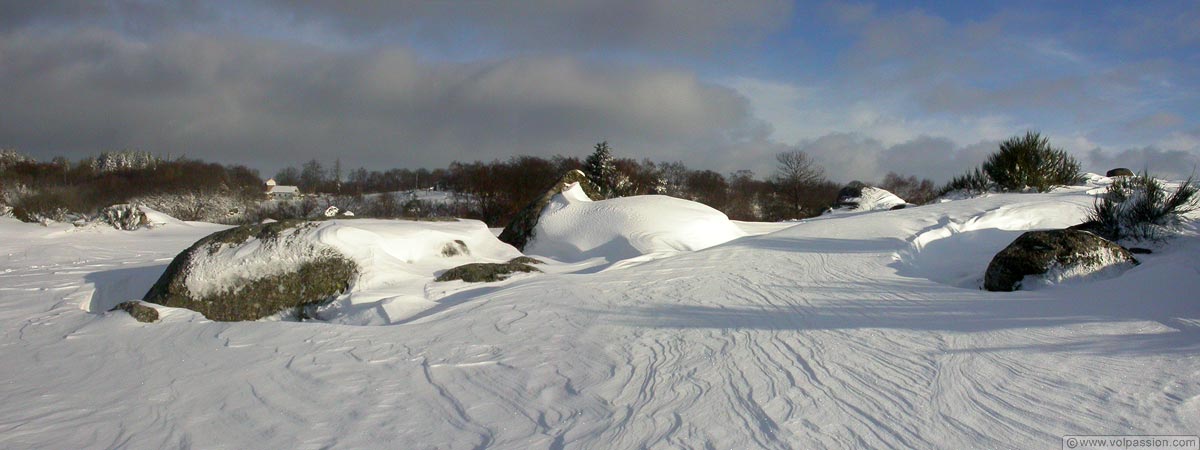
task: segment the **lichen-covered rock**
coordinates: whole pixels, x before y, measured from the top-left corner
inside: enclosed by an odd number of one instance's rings
[[[528,256],[520,256],[510,260],[509,263],[532,264],[546,264],[542,261]]]
[[[1057,230],[1029,231],[1023,234],[995,256],[990,263],[985,274],[984,288],[989,291],[1011,291],[1019,289],[1027,276],[1038,276],[1051,284],[1068,280],[1087,277],[1098,272],[1128,268],[1138,264],[1130,252],[1116,244],[1092,233],[1079,230],[1063,229]]]
[[[533,240],[535,229],[542,212],[555,196],[567,189],[574,183],[578,183],[588,197],[594,200],[602,198],[599,194],[599,190],[590,182],[582,171],[572,170],[566,174],[553,186],[523,209],[519,211],[512,221],[507,225],[499,236],[500,240],[511,245],[519,250],[524,250],[525,246]]]
[[[254,320],[308,305],[320,303],[347,291],[357,276],[358,268],[354,262],[331,247],[318,242],[313,232],[320,222],[290,220],[264,224],[236,227],[207,236],[178,255],[143,299],[148,302],[198,311],[210,320],[227,321]]]
[[[1106,177],[1113,177],[1122,176],[1131,177],[1135,175],[1134,172],[1127,168],[1115,168],[1106,172]]]
[[[504,280],[514,273],[521,272],[525,273],[542,271],[526,263],[517,262],[517,258],[506,263],[475,263],[459,266],[448,270],[436,278],[436,281],[441,282],[456,280],[461,280],[467,282],[494,282]]]
[[[157,310],[138,301],[122,302],[109,311],[114,311],[121,310],[126,312],[139,322],[150,323],[156,322],[159,318]]]
[[[102,209],[97,216],[98,220],[110,225],[119,230],[135,230],[144,226],[148,226],[150,222],[146,215],[139,207],[129,204],[118,204]]]

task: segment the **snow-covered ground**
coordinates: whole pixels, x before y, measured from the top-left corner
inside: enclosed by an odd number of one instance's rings
[[[1042,194],[1004,194],[900,210],[836,215],[792,224],[736,224],[747,236],[705,249],[605,265],[558,264],[546,274],[522,276],[497,284],[459,285],[419,316],[391,327],[285,322],[217,323],[187,311],[163,309],[160,323],[144,324],[97,307],[142,296],[177,252],[223,226],[178,222],[140,231],[31,225],[0,217],[0,425],[1,448],[658,448],[1058,448],[1067,434],[1195,434],[1200,426],[1200,237],[1194,227],[1118,277],[996,294],[976,289],[989,258],[1024,230],[1078,224],[1101,185]]]

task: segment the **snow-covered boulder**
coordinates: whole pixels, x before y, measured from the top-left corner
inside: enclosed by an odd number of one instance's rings
[[[994,257],[988,267],[985,275],[984,288],[989,291],[1012,291],[1022,288],[1029,280],[1025,277],[1031,277],[1045,284],[1057,284],[1065,281],[1106,276],[1121,272],[1138,264],[1130,252],[1118,245],[1089,232],[1071,229],[1032,231],[1024,233]]]
[[[255,320],[291,309],[322,302],[349,289],[358,272],[357,264],[339,251],[316,238],[322,223],[291,220],[266,224],[242,226],[218,232],[202,239],[178,255],[143,299],[148,302],[194,310],[213,320],[226,321]]]
[[[720,244],[745,235],[743,231],[735,225],[721,212],[699,203],[661,195],[635,196],[593,201],[579,184],[573,184],[552,199],[544,209],[534,228],[533,238],[526,248],[527,253],[546,256],[566,261],[600,257],[613,261],[647,254],[698,250]]]
[[[503,263],[523,255],[514,248],[499,241],[483,222],[470,220],[432,222],[371,219],[334,219],[314,221],[281,221],[230,229],[208,236],[180,254],[145,299],[150,302],[193,309],[214,320],[249,320],[276,315],[286,317],[295,311],[314,319],[349,324],[385,324],[403,320],[437,305],[436,300],[461,287],[454,285],[434,286],[434,278],[448,269],[470,263]]]
[[[526,257],[519,257],[504,263],[472,263],[452,268],[437,277],[435,281],[442,282],[460,280],[467,282],[492,282],[501,281],[516,273],[542,272],[526,262],[534,259]]]
[[[526,245],[533,239],[536,227],[543,212],[554,197],[574,185],[578,185],[585,196],[591,199],[600,199],[599,190],[590,182],[581,170],[572,170],[566,174],[545,192],[519,212],[504,229],[499,236],[500,240],[513,246],[520,250],[524,250]]]
[[[835,205],[835,211],[852,212],[900,209],[908,205],[905,200],[886,190],[861,183],[856,181],[849,184],[840,190]]]

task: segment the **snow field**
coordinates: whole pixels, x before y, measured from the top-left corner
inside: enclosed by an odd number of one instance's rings
[[[285,322],[215,323],[187,311],[165,309],[160,323],[142,325],[123,313],[87,313],[81,304],[115,301],[121,291],[145,293],[137,274],[159,272],[175,253],[218,227],[192,223],[133,232],[72,231],[0,220],[0,344],[0,447],[453,448],[1058,448],[1065,434],[1193,434],[1200,429],[1200,302],[1200,234],[1193,228],[1117,278],[996,294],[954,284],[970,271],[949,275],[939,273],[1008,244],[992,233],[1071,225],[1091,202],[1093,186],[1039,194],[998,195],[893,211],[833,216],[788,225],[737,224],[748,232],[770,232],[597,271],[565,263],[549,273],[457,290],[398,326],[367,327]],[[381,255],[361,243],[382,241],[363,233],[330,229],[323,241]],[[388,226],[361,230],[383,236]]]

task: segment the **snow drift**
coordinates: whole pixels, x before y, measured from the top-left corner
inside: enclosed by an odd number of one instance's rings
[[[592,202],[578,185],[574,184],[552,199],[543,211],[535,229],[533,241],[526,247],[527,253],[546,256],[564,261],[577,261],[590,258],[599,257],[614,261],[650,254],[665,254],[703,249],[746,235],[722,213],[703,204],[666,196],[652,195],[617,198]]]

